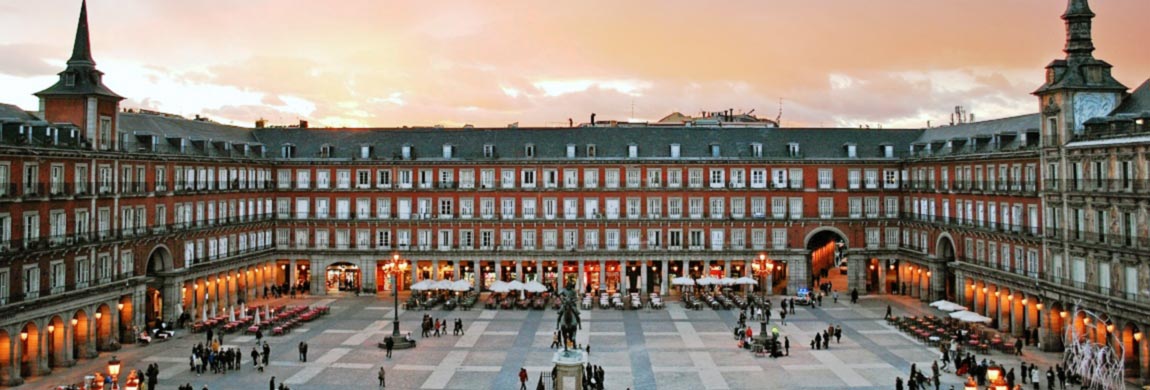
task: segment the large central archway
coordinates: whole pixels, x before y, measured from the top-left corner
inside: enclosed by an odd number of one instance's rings
[[[946,233],[941,233],[937,241],[935,255],[940,261],[944,265],[937,270],[943,274],[941,276],[943,281],[945,299],[954,302],[957,298],[957,294],[955,282],[955,278],[950,268],[947,264],[956,260],[956,256],[954,244],[950,235]]]
[[[845,256],[848,245],[844,232],[832,227],[820,227],[808,234],[805,243],[805,247],[809,252],[808,261],[813,289],[822,289],[827,287],[836,291],[846,291],[849,285],[847,256]]]
[[[171,252],[165,246],[157,246],[150,254],[145,269],[145,276],[147,277],[145,299],[143,310],[146,328],[151,329],[158,328],[160,322],[164,321],[164,305],[167,300],[164,294],[164,277],[160,274],[173,268]],[[174,296],[169,300],[173,303],[178,303]]]

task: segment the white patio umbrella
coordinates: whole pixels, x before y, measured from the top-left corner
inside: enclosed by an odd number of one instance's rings
[[[991,322],[991,319],[973,312],[962,310],[964,311],[957,311],[949,314],[950,317],[957,319],[963,322],[976,322],[987,323]]]
[[[524,289],[528,292],[538,293],[547,291],[547,287],[536,281],[530,281],[524,285]]]
[[[261,323],[260,311],[258,309],[254,311],[254,325],[260,325]]]
[[[709,276],[705,277],[704,277],[697,280],[697,284],[702,286],[711,285],[715,285],[719,283],[719,279]]]
[[[205,322],[208,321],[208,310],[205,301],[205,305],[202,306],[202,317],[201,321]]]
[[[514,281],[508,283],[507,285],[510,290],[514,290],[521,291],[523,290],[525,286],[523,283],[518,280],[512,280]]]
[[[240,317],[241,319],[245,319],[247,318],[246,307],[246,303],[241,302],[240,307]]]
[[[493,292],[500,293],[506,293],[511,290],[508,286],[508,284],[503,282],[496,282],[491,285],[489,289]]]
[[[444,290],[450,290],[454,284],[450,281],[446,280],[441,280],[437,282],[435,282],[434,287],[435,289]]]
[[[967,310],[967,308],[963,306],[956,303],[945,300],[931,302],[930,306],[934,307],[940,310],[950,312]]]
[[[216,318],[217,316],[217,305],[211,305],[211,318]]]
[[[417,282],[410,287],[410,289],[416,291],[420,291],[427,290],[432,288],[432,283],[428,280],[424,280]]]
[[[230,307],[228,308],[229,318],[229,322],[235,322],[235,313],[234,308]]]
[[[718,284],[725,286],[729,286],[735,284],[735,279],[733,279],[725,276],[718,280]]]
[[[734,280],[734,284],[739,285],[756,285],[759,283],[754,279],[749,277],[743,276],[745,277],[741,277]]]
[[[682,277],[673,278],[671,282],[672,285],[693,286],[697,283],[692,279],[686,276]]]
[[[451,290],[461,292],[467,291],[471,289],[471,285],[470,281],[466,280],[459,280],[452,283]]]

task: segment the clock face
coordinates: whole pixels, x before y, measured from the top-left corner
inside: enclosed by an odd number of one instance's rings
[[[1074,98],[1075,133],[1080,132],[1084,129],[1083,123],[1088,120],[1093,118],[1106,116],[1115,108],[1116,104],[1117,96],[1111,93],[1077,93]]]

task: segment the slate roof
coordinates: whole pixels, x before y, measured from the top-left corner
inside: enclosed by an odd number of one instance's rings
[[[17,106],[9,104],[0,103],[0,121],[5,121],[34,122],[41,121],[41,119],[25,111]]]
[[[403,145],[411,145],[415,159],[443,159],[443,145],[452,144],[454,159],[493,159],[484,156],[484,145],[494,145],[495,159],[525,158],[527,144],[535,145],[535,159],[567,159],[566,149],[568,144],[576,144],[576,158],[587,158],[587,145],[595,145],[597,159],[627,159],[628,145],[637,145],[639,159],[670,159],[670,144],[679,144],[681,159],[712,159],[711,145],[718,145],[720,158],[751,158],[751,144],[763,144],[763,158],[789,158],[788,143],[798,142],[802,159],[847,159],[845,144],[855,143],[858,158],[882,158],[882,145],[892,145],[897,150],[906,150],[909,144],[921,135],[922,129],[894,130],[804,128],[720,128],[698,127],[671,128],[657,127],[579,127],[569,128],[438,129],[434,128],[404,129],[317,129],[283,128],[255,130],[256,138],[278,156],[281,145],[295,144],[297,158],[317,158],[323,145],[335,147],[331,158],[357,158],[362,145],[373,146],[373,158],[399,158]]]
[[[921,143],[926,143],[951,140],[956,138],[963,139],[977,137],[990,137],[998,134],[1009,133],[1020,133],[1028,131],[1039,131],[1041,127],[1041,114],[1029,114],[1005,118],[927,129],[916,142]]]
[[[1148,79],[1133,91],[1123,101],[1109,116],[1125,114],[1135,115],[1144,117],[1150,115],[1150,79]]]

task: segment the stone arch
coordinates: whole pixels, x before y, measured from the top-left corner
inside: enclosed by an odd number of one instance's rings
[[[170,249],[165,245],[161,244],[154,247],[149,253],[147,263],[145,269],[145,275],[150,276],[156,276],[158,273],[163,272],[172,271],[174,268],[174,261]]]
[[[935,257],[946,261],[951,261],[956,259],[957,255],[953,237],[947,232],[944,231],[939,233],[936,239],[935,249],[934,253]]]
[[[61,317],[57,315],[49,319],[45,327],[47,331],[46,348],[48,364],[52,367],[59,367],[66,366],[70,360],[70,352],[67,347],[68,337],[65,323]]]
[[[120,344],[131,342],[134,340],[138,331],[134,318],[134,314],[136,310],[131,294],[120,297],[117,304],[118,318],[118,325],[116,330],[117,340]]]
[[[820,226],[808,232],[804,239],[804,248],[810,249],[811,241],[819,234],[823,232],[830,232],[835,234],[841,238],[846,246],[850,248],[850,242],[847,234],[846,234],[839,229],[833,226]]]
[[[1147,363],[1143,354],[1145,348],[1144,344],[1146,343],[1145,336],[1137,324],[1132,322],[1127,322],[1120,331],[1119,339],[1121,342],[1124,350],[1125,366],[1125,377],[1130,378],[1140,378],[1146,370]]]
[[[111,345],[114,338],[114,332],[112,318],[113,312],[109,305],[105,303],[99,305],[94,312],[95,322],[95,333],[97,350],[108,350]]]
[[[34,322],[31,321],[24,324],[18,334],[18,348],[20,360],[20,376],[23,378],[28,378],[45,374],[41,366],[41,362],[42,356],[40,327]]]
[[[1067,321],[1071,320],[1069,313],[1065,305],[1060,302],[1052,302],[1049,306],[1045,325],[1045,329],[1052,334],[1061,342],[1065,343]],[[1037,314],[1042,316],[1042,313]]]
[[[92,327],[91,320],[88,315],[83,309],[79,309],[73,315],[70,321],[72,339],[71,343],[73,359],[86,358],[94,356],[95,351],[90,350],[90,344],[92,344]]]
[[[6,329],[0,328],[0,385],[7,386],[14,386],[20,384],[19,381],[12,371],[13,364],[11,360],[14,344],[9,334]]]

